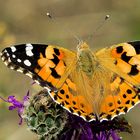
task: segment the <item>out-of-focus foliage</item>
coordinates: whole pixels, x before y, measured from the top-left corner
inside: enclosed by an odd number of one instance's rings
[[[93,38],[88,41],[88,42],[95,51],[103,47],[122,42],[136,40],[140,40],[140,16],[139,12],[140,6],[140,1],[136,0],[129,0],[125,1],[119,0],[108,0],[104,1],[94,0],[45,0],[38,1],[32,0],[8,0],[4,1],[0,0],[0,51],[4,48],[10,45],[24,43],[39,43],[54,44],[68,48],[72,50],[76,50],[76,46],[78,42],[74,37],[75,35],[86,41],[89,35],[93,34]],[[6,68],[0,60],[0,96],[6,97],[9,95],[15,95],[21,98],[24,96],[29,88],[32,94],[38,93],[32,89],[31,82],[30,78]],[[25,140],[32,140],[36,138],[32,133],[26,130],[26,126],[18,126],[18,118],[16,113],[7,111],[6,106],[0,99],[0,140],[18,140],[16,139]],[[139,131],[140,127],[140,122],[139,118],[140,112],[140,106],[138,106],[126,115],[128,120],[132,125],[134,129],[135,133],[133,136],[129,135],[124,135],[124,139],[130,140],[133,139],[138,140],[140,139],[140,135]],[[106,22],[100,30],[95,31],[99,24],[103,21],[106,14],[110,14],[110,19]],[[51,20],[46,16],[46,12],[50,12],[54,19],[55,20]]]

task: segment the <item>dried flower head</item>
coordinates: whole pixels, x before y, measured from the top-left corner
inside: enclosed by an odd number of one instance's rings
[[[67,120],[67,114],[65,110],[53,101],[46,91],[42,91],[33,97],[30,101],[30,102],[29,106],[26,107],[24,111],[24,120],[25,120],[27,124],[29,129],[34,132],[39,136],[41,140],[47,138],[47,140],[49,140],[56,139],[57,137],[61,132],[64,128],[66,124]]]

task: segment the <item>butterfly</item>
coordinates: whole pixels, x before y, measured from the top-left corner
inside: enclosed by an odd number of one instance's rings
[[[117,116],[121,114],[125,114],[138,103],[140,102],[140,41],[138,41],[123,43],[104,48],[96,52],[92,52],[87,43],[82,40],[77,46],[77,52],[71,51],[62,47],[57,46],[53,45],[37,44],[23,44],[9,47],[4,49],[1,54],[2,61],[5,63],[8,68],[18,71],[24,74],[29,76],[40,85],[48,91],[53,100],[62,106],[70,112],[81,117],[87,121],[97,120],[101,121],[106,120],[110,120]]]

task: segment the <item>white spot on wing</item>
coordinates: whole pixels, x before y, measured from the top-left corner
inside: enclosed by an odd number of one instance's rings
[[[27,66],[31,66],[31,62],[28,60],[24,60],[24,64]]]
[[[17,69],[16,71],[23,73],[23,70],[21,69]]]
[[[2,61],[6,60],[5,59],[5,57],[1,57]]]
[[[26,43],[26,50],[28,50],[33,49],[33,48],[32,44],[28,43],[27,45]]]
[[[29,51],[26,51],[26,55],[31,57],[32,55],[33,57],[33,54],[31,50],[27,50]]]
[[[12,66],[9,68],[13,70],[15,68]]]
[[[31,78],[33,77],[31,73],[27,73],[25,74]]]
[[[13,54],[12,57],[15,58],[17,57]]]
[[[8,63],[6,60],[4,63],[7,67]]]
[[[26,49],[25,47],[26,53],[26,55],[29,56],[33,56],[33,51],[32,53],[33,46],[30,44],[26,44]]]
[[[22,59],[17,59],[17,63],[18,61],[20,64],[21,60]]]
[[[11,61],[9,57],[8,59],[8,63],[12,62]]]
[[[16,50],[16,49],[13,45],[11,48],[12,53],[13,52],[17,51]]]

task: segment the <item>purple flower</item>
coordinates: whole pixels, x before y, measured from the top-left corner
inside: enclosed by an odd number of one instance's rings
[[[7,100],[1,97],[0,98],[4,101],[8,103],[9,103],[13,104],[9,106],[9,110],[11,111],[16,109],[18,113],[18,115],[20,118],[19,125],[23,124],[22,123],[22,119],[23,120],[22,116],[21,116],[24,110],[25,104],[29,99],[29,90],[26,95],[24,97],[22,102],[17,100],[16,100],[15,96],[11,95],[10,97],[9,95]]]
[[[103,131],[98,134],[97,134],[93,137],[96,138],[98,140],[111,140],[109,139],[116,140],[120,140],[122,139],[118,136],[117,131],[113,130],[109,130],[111,131]]]
[[[120,132],[124,132],[133,133],[133,131],[131,125],[127,122],[125,118],[121,117],[117,117],[112,120],[108,121],[103,121],[101,122],[97,121],[87,122],[80,118],[80,117],[70,114],[69,113],[69,118],[67,124],[64,129],[62,133],[60,135],[59,134],[60,140],[66,139],[65,140],[77,139],[75,140],[121,140],[121,138],[119,135]]]

